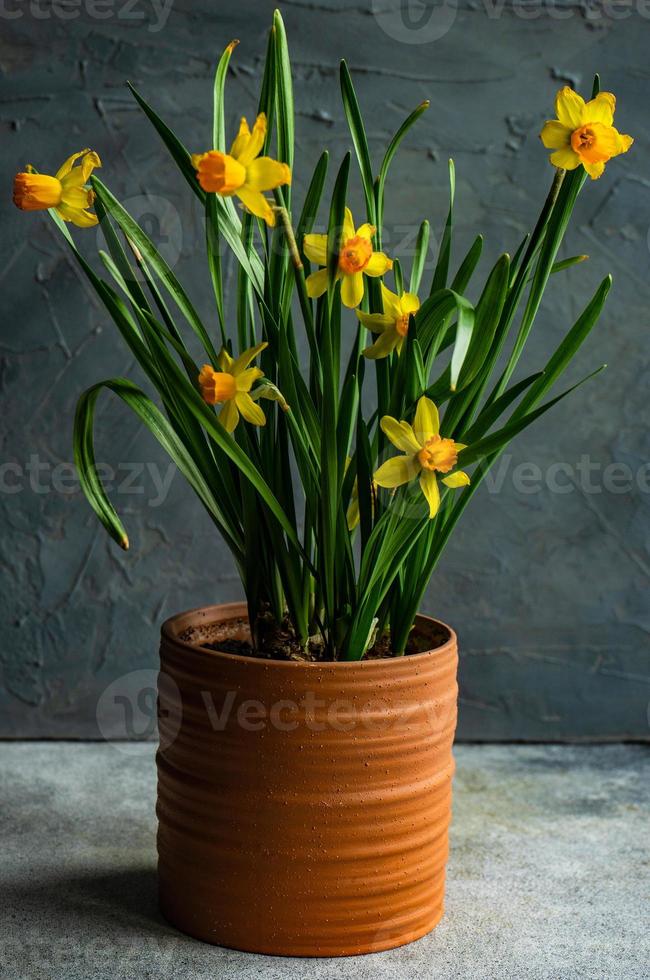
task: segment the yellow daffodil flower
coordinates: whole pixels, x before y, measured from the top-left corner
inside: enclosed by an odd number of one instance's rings
[[[236,195],[251,213],[265,220],[269,226],[275,225],[275,215],[270,203],[264,196],[263,192],[291,183],[291,170],[287,164],[259,156],[265,141],[267,129],[266,114],[259,113],[251,133],[246,118],[242,117],[238,134],[232,144],[229,154],[214,150],[192,156],[192,163],[196,170],[200,186],[207,192],[214,192],[226,197]]]
[[[378,277],[383,275],[392,268],[393,262],[382,252],[373,252],[372,239],[377,231],[371,224],[364,224],[356,230],[351,212],[346,208],[339,249],[338,269],[336,279],[342,279],[341,296],[343,304],[349,308],[356,308],[363,298],[364,288],[363,275]],[[303,250],[309,260],[321,266],[327,266],[327,246],[328,236],[324,234],[307,234],[303,240]],[[328,284],[327,268],[323,268],[307,277],[306,283],[308,295],[312,298],[317,298],[326,291]]]
[[[421,489],[428,503],[430,519],[436,515],[441,502],[436,473],[450,473],[441,480],[447,487],[456,488],[469,485],[470,477],[463,471],[450,472],[456,464],[458,453],[466,446],[439,435],[439,418],[438,411],[433,401],[423,395],[418,401],[413,427],[407,421],[400,421],[385,415],[381,420],[381,428],[392,444],[404,454],[387,460],[374,474],[374,480],[378,486],[391,489],[407,483],[418,476]]]
[[[540,134],[544,147],[555,150],[550,157],[550,161],[555,167],[572,170],[582,164],[592,180],[599,178],[604,171],[605,163],[615,156],[627,152],[633,142],[632,137],[620,134],[612,125],[616,103],[615,95],[603,91],[586,104],[583,98],[566,85],[557,94],[555,104],[557,119],[546,122]]]
[[[220,353],[218,360],[219,371],[215,371],[209,364],[204,365],[199,375],[199,383],[204,400],[209,404],[224,404],[218,416],[220,422],[229,433],[233,432],[239,421],[240,414],[250,423],[259,426],[266,425],[266,418],[263,411],[249,393],[254,382],[264,374],[260,368],[249,366],[252,361],[268,344],[264,342],[243,352],[237,359],[233,359],[224,348]]]
[[[382,282],[381,289],[384,313],[380,314],[372,314],[357,310],[357,316],[363,325],[372,332],[380,335],[373,345],[363,350],[364,356],[371,359],[379,359],[387,356],[395,350],[400,353],[404,341],[408,333],[409,321],[409,316],[417,311],[420,306],[419,298],[414,294],[406,292],[400,296],[392,292]]]
[[[85,209],[92,205],[95,195],[93,191],[85,186],[93,170],[102,165],[97,153],[87,148],[70,156],[53,177],[48,175],[35,173],[31,167],[15,176],[13,188],[13,201],[18,208],[28,211],[54,209],[64,221],[72,223],[80,227],[91,227],[98,223],[98,217]],[[80,165],[73,166],[78,160]]]

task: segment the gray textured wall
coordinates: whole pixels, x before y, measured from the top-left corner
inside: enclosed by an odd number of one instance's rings
[[[582,353],[580,374],[606,360],[610,369],[515,443],[500,489],[477,495],[427,595],[423,608],[457,626],[462,648],[460,737],[479,739],[648,736],[649,564],[648,526],[648,234],[650,203],[647,124],[649,12],[639,5],[470,3],[435,8],[429,21],[415,5],[403,19],[390,14],[395,0],[290,0],[282,4],[294,60],[298,116],[297,197],[324,143],[338,159],[348,144],[335,71],[339,57],[348,59],[366,116],[374,159],[409,109],[426,97],[433,103],[396,162],[389,188],[388,222],[393,243],[425,215],[439,228],[446,205],[446,158],[454,155],[458,177],[457,257],[478,228],[486,234],[488,258],[513,247],[533,220],[552,173],[536,135],[560,84],[569,79],[587,90],[595,69],[619,96],[619,127],[637,138],[632,151],[584,189],[565,254],[590,253],[591,261],[553,282],[525,366],[537,369],[607,270],[615,274],[615,288],[599,329]],[[200,220],[188,193],[122,83],[130,77],[186,142],[197,150],[208,145],[214,60],[230,37],[240,37],[229,88],[228,121],[254,109],[272,2],[244,0],[232,5],[175,0],[167,20],[147,2],[32,6],[13,0],[0,13],[1,126],[4,185],[1,255],[2,344],[0,354],[2,477],[0,734],[35,736],[95,736],[97,698],[111,681],[129,671],[156,667],[156,626],[167,614],[206,602],[236,599],[241,592],[231,564],[200,508],[177,475],[163,504],[151,476],[137,479],[138,494],[122,488],[116,499],[132,537],[132,552],[123,554],[107,540],[70,478],[71,424],[76,396],[89,383],[112,374],[139,376],[113,327],[85,286],[46,217],[20,214],[8,202],[10,178],[27,162],[52,171],[70,151],[89,144],[103,156],[105,180],[159,238],[206,317],[211,296],[200,244]],[[118,468],[116,483],[124,482],[127,462],[168,465],[150,438],[122,408],[106,398],[98,417],[98,458]],[[523,493],[515,467],[526,460],[538,463],[544,476],[542,490]],[[562,494],[549,487],[549,466],[558,460],[569,466]],[[612,486],[612,463],[624,464],[634,486]],[[583,456],[595,467],[588,484],[577,467]],[[78,231],[76,237],[92,251],[96,234]]]

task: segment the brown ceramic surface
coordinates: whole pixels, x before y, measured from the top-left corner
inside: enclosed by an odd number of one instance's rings
[[[395,659],[349,663],[295,663],[246,658],[199,648],[177,638],[189,628],[246,617],[245,606],[233,604],[195,610],[167,620],[162,630],[158,775],[158,840],[160,897],[162,912],[178,928],[205,941],[242,950],[284,955],[333,956],[379,951],[413,941],[431,930],[442,916],[453,766],[452,748],[456,719],[456,637],[450,629],[448,642],[432,651]],[[420,616],[417,626],[425,632],[430,621]]]

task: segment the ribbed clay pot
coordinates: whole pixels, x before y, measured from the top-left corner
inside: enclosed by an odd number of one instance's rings
[[[248,636],[245,605],[231,604],[190,611],[167,620],[162,629],[159,717],[161,744],[158,754],[158,840],[160,905],[165,917],[181,930],[210,943],[258,953],[305,956],[338,956],[380,951],[413,941],[429,932],[442,918],[453,768],[452,748],[456,719],[457,638],[450,629],[421,616],[416,627],[424,635],[447,635],[446,643],[432,650],[399,658],[356,662],[305,663],[262,660],[200,648],[200,640]]]

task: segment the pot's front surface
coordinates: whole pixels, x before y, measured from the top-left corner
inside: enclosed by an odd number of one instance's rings
[[[452,746],[456,721],[456,638],[450,629],[448,642],[433,651],[395,659],[353,663],[304,664],[239,657],[202,648],[178,638],[192,628],[200,633],[202,625],[246,617],[244,605],[204,608],[172,618],[163,627],[159,713],[161,744],[158,754],[159,883],[162,913],[178,928],[205,941],[242,950],[282,955],[337,956],[383,950],[410,942],[429,932],[442,917],[453,767]],[[421,617],[418,626],[426,631],[433,622]]]

